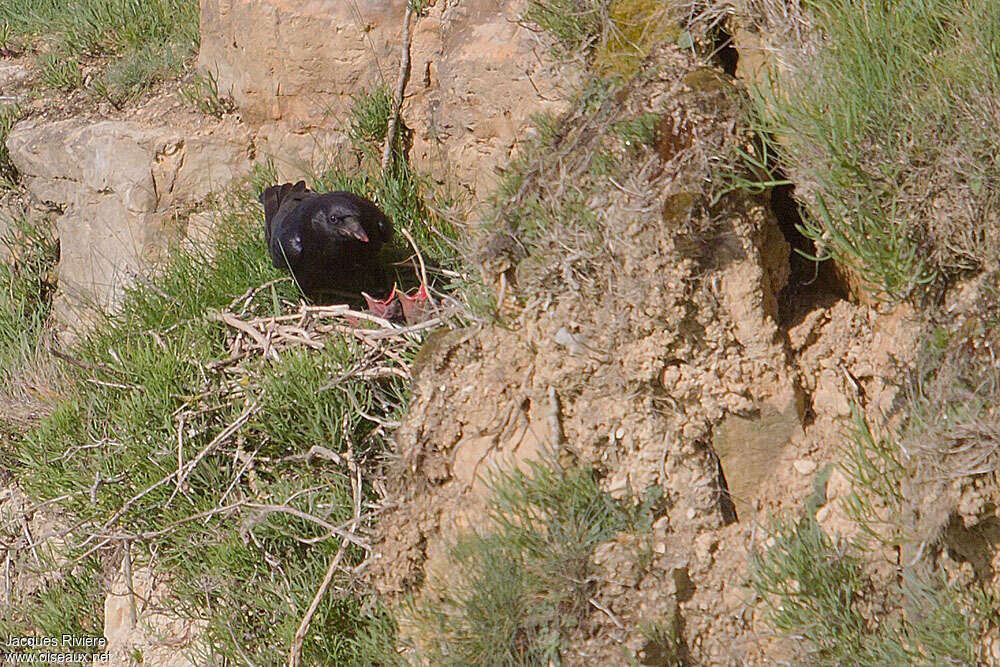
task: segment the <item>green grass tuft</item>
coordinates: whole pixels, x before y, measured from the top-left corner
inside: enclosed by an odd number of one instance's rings
[[[185,61],[196,52],[199,40],[198,23],[199,4],[196,0],[38,0],[26,3],[22,0],[0,0],[0,23],[10,38],[16,36],[18,40],[35,42],[43,52],[40,62],[43,84],[62,90],[74,90],[84,85],[80,63],[99,63],[101,72],[92,81],[92,93],[119,106],[133,99],[159,81],[177,74]]]
[[[181,74],[191,53],[189,48],[168,43],[162,44],[146,44],[136,49],[126,57],[110,61],[105,70],[88,85],[88,92],[94,96],[106,100],[119,109],[149,91],[155,84]]]
[[[421,636],[425,638],[430,663],[445,665],[478,664],[501,665],[558,664],[565,636],[584,621],[589,612],[587,603],[597,583],[592,557],[595,547],[623,530],[634,529],[638,520],[635,510],[623,507],[599,490],[590,471],[579,469],[564,471],[533,463],[528,473],[517,470],[496,475],[490,481],[492,493],[488,506],[489,529],[461,537],[451,549],[447,590],[437,591],[412,609]]]
[[[35,356],[41,342],[55,287],[54,271],[58,256],[58,244],[47,225],[28,223],[22,216],[7,222],[7,229],[1,240],[11,258],[0,263],[0,357],[0,381],[9,386]]]
[[[0,189],[11,189],[15,187],[19,177],[16,167],[12,162],[6,144],[10,132],[19,119],[23,116],[23,110],[18,104],[2,104],[0,108]]]
[[[202,113],[220,118],[235,111],[235,104],[231,97],[220,94],[216,77],[210,72],[204,73],[198,72],[192,78],[191,83],[183,87],[179,91],[180,98],[186,104]]]
[[[599,43],[608,20],[608,0],[531,0],[524,15],[524,20],[531,22],[555,37],[562,52],[566,54],[572,54],[591,50]]]
[[[64,91],[72,91],[82,86],[83,78],[79,61],[74,57],[61,53],[49,53],[40,57],[41,81],[45,86]]]
[[[754,557],[751,585],[765,602],[771,623],[781,632],[805,639],[809,664],[824,665],[977,664],[977,641],[982,629],[996,614],[988,611],[992,601],[979,591],[960,588],[940,581],[919,582],[922,597],[919,613],[912,617],[881,608],[874,602],[880,598],[902,595],[898,584],[890,584],[890,590],[876,591],[859,558],[851,554],[848,546],[827,536],[813,518],[805,518],[796,523],[778,523],[772,534],[774,544]]]
[[[97,559],[88,558],[22,603],[5,609],[0,615],[0,632],[5,636],[40,636],[61,637],[64,633],[81,637],[102,635],[103,629],[103,610],[104,596],[101,584],[101,573]],[[51,648],[39,647],[36,652],[51,652]],[[93,653],[101,653],[98,648]]]
[[[368,146],[380,150],[386,136],[389,122],[393,107],[393,100],[392,95],[387,86],[379,86],[369,93],[357,96],[354,100],[350,110],[350,122],[348,135],[356,148],[363,149]]]
[[[656,143],[656,130],[662,114],[646,113],[636,117],[616,122],[613,129],[620,136],[626,147],[638,147],[642,146],[655,147]]]

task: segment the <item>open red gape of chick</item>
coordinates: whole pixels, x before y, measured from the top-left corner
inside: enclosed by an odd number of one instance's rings
[[[404,318],[408,324],[414,324],[424,321],[429,318],[432,304],[425,285],[421,284],[419,288],[411,296],[404,292],[397,292],[398,299],[401,304]]]
[[[366,293],[362,293],[369,310],[372,314],[387,320],[397,320],[401,317],[408,324],[412,325],[426,320],[429,316],[431,309],[431,299],[425,285],[421,284],[419,288],[411,295],[399,290],[394,286],[388,297],[381,300],[372,297]]]

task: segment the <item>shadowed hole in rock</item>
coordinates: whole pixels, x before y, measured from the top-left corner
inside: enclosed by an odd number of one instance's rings
[[[708,447],[717,468],[718,474],[717,480],[718,488],[718,508],[724,525],[729,525],[738,521],[738,516],[736,507],[725,472],[722,459],[714,443]]]
[[[961,517],[955,514],[950,519],[945,531],[943,543],[952,559],[962,563],[969,563],[977,580],[983,582],[993,581],[995,575],[993,557],[1000,542],[1000,521],[995,517],[991,517],[972,527],[966,527]]]
[[[712,38],[713,44],[713,52],[712,56],[715,64],[731,77],[735,77],[736,75],[739,58],[738,50],[735,47],[733,38],[727,30],[719,25],[713,32]]]
[[[816,250],[814,242],[799,231],[802,220],[799,204],[794,197],[794,184],[774,186],[770,192],[770,207],[777,220],[780,229],[790,247],[790,273],[787,283],[778,296],[779,325],[786,330],[796,325],[810,312],[816,308],[828,308],[838,301],[848,298],[848,291],[837,275],[832,261],[815,262],[802,255],[815,256]],[[774,178],[783,180],[784,174],[778,172]]]
[[[674,568],[671,574],[675,585],[676,594],[676,598],[679,603],[689,602],[694,596],[696,589],[695,585],[691,578],[687,567]]]
[[[719,504],[724,525],[729,525],[738,521],[738,516],[735,504],[731,495],[723,467],[717,456],[716,457],[718,464],[720,493]]]
[[[770,207],[778,222],[779,227],[790,247],[790,275],[787,283],[778,296],[778,311],[779,326],[786,330],[801,322],[806,315],[817,307],[830,307],[839,300],[848,298],[849,291],[837,275],[832,261],[815,262],[802,255],[815,256],[815,243],[797,229],[803,223],[799,204],[794,197],[795,184],[774,186],[770,191]],[[712,58],[716,65],[732,77],[736,76],[740,56],[731,34],[722,24],[712,31],[713,50]],[[779,166],[773,170],[773,180],[786,180],[786,175]]]

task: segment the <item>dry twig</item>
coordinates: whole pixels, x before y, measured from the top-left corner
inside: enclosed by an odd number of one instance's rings
[[[408,1],[404,19],[402,33],[402,42],[399,73],[393,103],[393,110],[389,120],[383,151],[381,167],[383,173],[387,172],[391,164],[393,145],[395,141],[403,96],[410,71],[410,52],[411,32],[410,28],[413,12]]]
[[[288,667],[298,667],[301,663],[301,652],[312,618],[330,586],[335,572],[341,561],[346,550],[347,539],[342,539],[339,548],[330,563],[323,579],[306,613],[301,620],[294,637],[289,657]],[[360,470],[353,461],[353,457],[348,451],[348,464],[352,472],[351,476],[354,512],[350,526],[351,530],[355,529],[360,520],[361,500],[361,491]]]

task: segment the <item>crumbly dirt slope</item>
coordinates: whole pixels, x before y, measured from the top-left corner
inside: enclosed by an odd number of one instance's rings
[[[788,277],[788,247],[764,201],[735,193],[712,205],[709,161],[747,139],[739,126],[731,82],[673,48],[659,53],[623,95],[617,119],[666,108],[659,126],[659,151],[617,153],[626,166],[624,183],[612,178],[588,200],[601,240],[589,264],[560,252],[560,238],[574,231],[554,229],[525,260],[502,263],[511,297],[505,307],[507,326],[454,332],[433,340],[423,354],[410,412],[398,434],[397,506],[383,518],[375,581],[384,593],[434,589],[436,561],[457,529],[476,524],[484,472],[502,461],[521,461],[551,450],[564,462],[580,460],[598,469],[604,489],[617,497],[636,497],[651,487],[660,487],[665,498],[651,535],[639,539],[627,535],[598,549],[595,560],[605,574],[590,621],[581,629],[571,664],[606,664],[640,654],[646,642],[639,630],[641,622],[672,617],[676,608],[693,660],[715,664],[738,663],[780,650],[760,644],[745,583],[748,551],[758,538],[756,517],[804,501],[820,463],[830,458],[829,426],[841,406],[843,319],[860,349],[867,349],[871,315],[843,302],[807,315],[795,341],[778,327],[777,296]],[[588,138],[562,137],[583,152],[609,148],[610,138],[599,130]],[[748,441],[761,446],[751,465],[742,459]],[[719,452],[726,437],[738,445],[728,454]],[[540,180],[558,171],[542,167]],[[809,393],[819,400],[809,411]]]
[[[835,288],[796,274],[788,292],[790,249],[766,201],[736,192],[712,203],[712,163],[744,143],[730,79],[671,48],[655,55],[602,124],[577,123],[560,137],[531,172],[545,196],[559,196],[563,188],[580,187],[597,221],[590,233],[600,239],[582,260],[574,224],[567,220],[532,238],[525,251],[509,252],[518,243],[488,243],[485,265],[496,276],[506,324],[443,334],[430,340],[418,363],[412,407],[397,435],[399,462],[389,486],[400,490],[396,503],[383,518],[373,581],[383,594],[430,596],[448,584],[447,547],[462,530],[482,524],[483,479],[489,469],[551,454],[564,464],[581,462],[597,470],[603,488],[617,498],[636,498],[656,487],[664,494],[650,534],[623,534],[595,550],[594,561],[600,573],[590,616],[576,631],[566,663],[585,665],[656,660],[657,648],[642,631],[643,623],[664,622],[684,641],[684,658],[695,664],[767,664],[808,659],[805,646],[776,635],[748,582],[752,554],[771,545],[770,518],[813,513],[827,534],[852,538],[860,532],[843,505],[856,490],[840,466],[858,409],[877,437],[898,428],[902,389],[926,331],[913,308],[851,303]],[[868,559],[869,576],[886,590],[920,560],[915,551],[944,540],[929,557],[955,580],[996,572],[990,538],[996,519],[987,482],[966,477],[934,511],[948,518],[910,532],[902,549],[876,548]],[[588,191],[579,153],[614,149],[610,129],[619,119],[660,112],[656,151],[617,150],[625,172]],[[883,617],[901,602],[876,589],[867,602],[873,618]],[[916,515],[930,510],[915,481],[908,501]],[[408,625],[403,611],[402,639],[420,645],[419,631]]]

